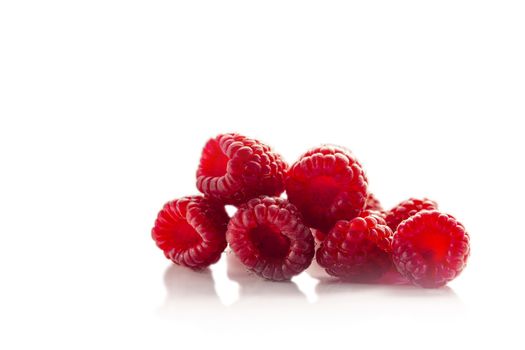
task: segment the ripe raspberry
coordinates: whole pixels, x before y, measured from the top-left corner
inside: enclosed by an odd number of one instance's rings
[[[287,165],[278,154],[273,152],[270,147],[256,140],[237,134],[222,134],[209,140],[204,147],[197,172],[197,187],[201,192],[226,204],[238,205],[260,195],[280,195],[284,190],[284,177],[287,169]]]
[[[378,219],[380,224],[385,225],[386,225],[385,216],[383,211],[374,210],[368,209],[364,209],[366,210],[361,211],[358,217],[360,217],[365,218],[369,216],[373,216],[377,218]]]
[[[303,224],[300,214],[296,208],[285,199],[261,196],[253,199],[242,205],[230,221],[226,236],[229,245],[245,266],[264,278],[277,281],[289,279],[303,271],[310,265],[314,255],[314,241],[310,229]]]
[[[337,222],[317,251],[316,258],[319,265],[326,269],[327,273],[334,276],[354,281],[370,281],[377,280],[392,267],[391,254],[392,231],[380,216],[374,214],[364,217],[357,217],[350,221],[342,220]]]
[[[365,210],[373,210],[381,212],[384,210],[379,200],[371,193],[369,193],[365,206]]]
[[[400,223],[405,220],[409,218],[419,212],[423,210],[434,210],[438,209],[438,204],[434,201],[426,198],[420,199],[411,198],[400,203],[385,214],[385,219],[389,227],[395,232]]]
[[[436,288],[444,285],[459,275],[465,266],[469,255],[469,236],[462,225],[452,216],[434,210],[432,211],[422,211],[403,222],[399,225],[393,240],[393,261],[398,271],[413,283],[426,288]]]
[[[362,167],[351,152],[343,148],[335,146],[323,146],[311,150],[306,153],[290,168],[286,182],[286,189],[289,201],[299,209],[303,216],[305,223],[309,226],[327,233],[338,220],[344,219],[348,220],[354,218],[363,210],[367,197],[367,179]]]
[[[377,216],[383,223],[384,219],[384,212],[375,210],[374,210],[367,209],[360,212],[359,217],[365,218],[368,216]],[[325,233],[319,230],[315,229],[311,229],[316,242],[320,243],[324,241],[327,235],[327,233]]]
[[[218,261],[226,246],[225,234],[229,218],[223,206],[200,196],[191,196],[171,201],[165,204],[159,213],[152,231],[152,237],[160,249],[164,251],[165,256],[176,264],[198,269],[206,267]]]

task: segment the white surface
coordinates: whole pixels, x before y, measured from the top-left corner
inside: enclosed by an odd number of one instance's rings
[[[0,5],[0,274],[0,349],[189,348],[349,348],[449,348],[456,347],[523,348],[522,328],[525,231],[523,227],[523,119],[525,115],[525,13],[522,1],[274,1],[1,1]],[[267,283],[243,272],[232,257],[224,258],[208,272],[198,274],[170,265],[150,239],[150,230],[158,210],[168,199],[195,193],[194,176],[201,147],[209,136],[228,131],[238,131],[270,143],[291,162],[308,148],[327,141],[351,147],[367,169],[372,191],[389,207],[410,196],[429,196],[464,223],[472,237],[472,255],[464,274],[441,290],[332,283],[315,266],[289,283]]]

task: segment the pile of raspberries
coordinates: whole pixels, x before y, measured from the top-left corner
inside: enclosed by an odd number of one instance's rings
[[[309,150],[290,166],[268,146],[257,140],[231,132],[210,139],[204,147],[197,172],[196,185],[203,196],[189,196],[167,202],[159,213],[152,231],[152,237],[168,259],[177,264],[196,269],[202,269],[218,261],[227,244],[246,268],[265,279],[277,281],[288,280],[308,268],[315,256],[317,263],[331,275],[347,281],[362,282],[376,282],[392,270],[405,280],[426,288],[440,287],[455,278],[465,268],[469,253],[469,237],[463,225],[452,216],[438,211],[437,203],[428,199],[407,199],[388,211],[384,211],[379,201],[368,189],[368,179],[361,165],[351,151],[340,146],[325,145]],[[230,219],[224,205],[234,205],[238,209]],[[288,199],[280,197],[285,191]]]

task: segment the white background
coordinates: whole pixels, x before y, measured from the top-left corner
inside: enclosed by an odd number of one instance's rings
[[[1,1],[0,8],[0,349],[190,348],[376,348],[451,348],[484,346],[523,349],[524,286],[523,166],[525,101],[525,11],[523,1],[196,1]],[[433,291],[416,288],[335,283],[314,266],[290,283],[268,283],[246,273],[229,254],[209,271],[198,274],[170,264],[150,239],[150,229],[164,201],[195,193],[195,173],[201,148],[209,137],[233,130],[268,142],[291,162],[309,148],[324,142],[351,147],[368,171],[371,189],[387,208],[411,196],[429,196],[464,223],[471,235],[472,256],[464,273],[447,287]]]

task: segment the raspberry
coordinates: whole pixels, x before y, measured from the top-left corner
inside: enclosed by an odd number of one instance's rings
[[[369,193],[365,206],[365,210],[373,210],[381,212],[384,210],[379,200],[371,193]]]
[[[204,147],[197,172],[197,187],[201,192],[226,204],[238,205],[260,195],[280,195],[284,190],[284,179],[287,168],[287,164],[282,160],[281,156],[273,152],[270,147],[256,140],[238,134],[231,133],[219,135],[209,140]]]
[[[393,261],[398,271],[404,276],[415,284],[427,288],[436,288],[444,285],[459,275],[465,266],[469,255],[469,237],[463,226],[452,216],[434,210],[432,211],[421,211],[399,225],[393,240]]]
[[[358,217],[365,218],[369,216],[374,216],[379,222],[379,224],[384,225],[386,225],[385,216],[383,211],[374,210],[368,209],[364,209],[366,210],[361,211]]]
[[[395,232],[400,223],[414,215],[419,212],[423,210],[433,210],[438,209],[438,204],[434,201],[426,198],[420,199],[410,198],[410,199],[403,201],[386,213],[385,219],[389,227]]]
[[[337,222],[317,251],[316,258],[319,265],[327,270],[328,274],[344,279],[361,282],[376,280],[392,268],[391,253],[392,232],[382,217],[374,214],[364,217],[357,217],[350,221],[342,220]]]
[[[314,241],[310,229],[303,224],[300,214],[296,208],[285,199],[261,196],[253,199],[240,207],[230,221],[226,235],[227,240],[231,248],[245,266],[264,278],[277,281],[289,279],[303,271],[310,265],[314,255]]]
[[[359,217],[365,218],[368,216],[377,216],[383,223],[384,219],[384,212],[375,210],[374,210],[367,209],[360,212]],[[324,241],[327,235],[327,234],[321,231],[316,229],[312,229],[312,233],[317,243],[320,243]]]
[[[223,206],[200,196],[192,196],[178,199],[166,203],[158,215],[152,230],[152,237],[160,249],[164,251],[165,256],[176,264],[196,269],[203,268],[217,262],[226,246],[225,234],[229,218]]]
[[[311,150],[306,153],[290,168],[286,182],[286,189],[289,201],[296,206],[302,214],[307,225],[323,232],[328,232],[338,220],[344,219],[349,220],[357,216],[364,207],[367,197],[367,178],[361,166],[350,151],[337,146],[323,146]]]

